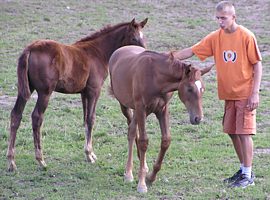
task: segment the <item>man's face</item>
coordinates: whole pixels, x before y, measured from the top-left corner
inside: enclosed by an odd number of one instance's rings
[[[217,11],[216,14],[216,18],[219,25],[221,29],[226,30],[224,31],[229,31],[231,28],[235,20],[235,15],[228,11]]]

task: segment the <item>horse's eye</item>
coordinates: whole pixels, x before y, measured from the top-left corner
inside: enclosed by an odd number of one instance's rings
[[[190,93],[194,92],[193,91],[193,88],[192,87],[188,87],[187,91]]]
[[[132,42],[137,42],[137,39],[136,38],[132,38]]]

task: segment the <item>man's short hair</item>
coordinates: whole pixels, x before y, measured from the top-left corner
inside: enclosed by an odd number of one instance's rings
[[[234,5],[232,2],[228,1],[223,1],[219,2],[216,6],[216,11],[228,11],[232,13],[230,14],[235,14],[235,10]]]

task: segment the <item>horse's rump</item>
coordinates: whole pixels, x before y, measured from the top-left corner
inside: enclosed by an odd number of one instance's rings
[[[136,62],[138,59],[138,55],[139,55],[146,50],[145,49],[141,47],[125,46],[127,47],[122,47],[116,50],[112,55],[109,61],[109,68],[111,80],[111,84],[110,93],[122,103],[125,104],[131,104],[129,103],[123,103],[126,101],[120,97],[128,96],[131,97],[133,96],[132,84],[133,86],[133,81],[136,75],[135,74],[137,69],[137,65]],[[121,94],[126,94],[124,95],[119,95]]]
[[[64,93],[76,93],[81,91],[85,87],[89,74],[88,59],[84,52],[72,45],[66,45],[50,40],[38,40],[29,45],[26,49],[23,54],[27,52],[29,53],[28,67],[29,72],[28,74],[31,86],[35,89],[47,90],[50,86],[53,90]],[[17,68],[20,68],[19,64]]]

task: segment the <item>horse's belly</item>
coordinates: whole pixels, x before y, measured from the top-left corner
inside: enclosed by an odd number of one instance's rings
[[[85,82],[80,82],[82,81],[79,82],[72,79],[67,79],[69,80],[59,80],[56,86],[55,91],[63,93],[78,93],[84,89],[86,84],[86,80]]]

